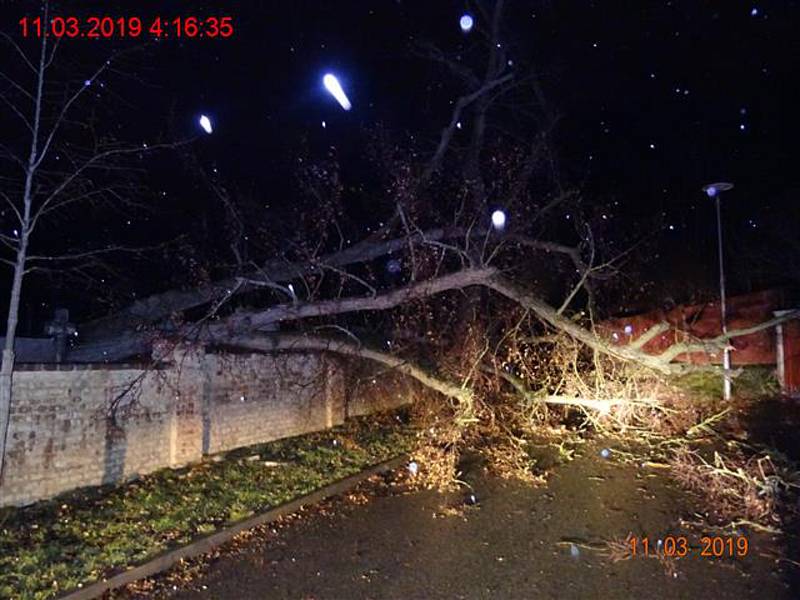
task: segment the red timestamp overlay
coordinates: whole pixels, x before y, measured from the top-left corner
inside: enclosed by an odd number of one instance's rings
[[[686,536],[675,536],[669,535],[657,540],[646,537],[629,537],[627,541],[629,551],[632,557],[640,557],[663,556],[673,558],[682,558],[688,556],[706,558],[744,558],[750,552],[750,546],[748,538],[744,536],[701,536],[699,545],[692,545]]]
[[[22,36],[37,38],[47,37],[77,39],[132,39],[146,37],[161,39],[171,38],[178,39],[223,39],[232,37],[236,31],[233,16],[178,16],[174,17],[104,16],[79,17],[75,16],[56,16],[46,20],[39,16],[32,17],[24,16],[18,22]]]

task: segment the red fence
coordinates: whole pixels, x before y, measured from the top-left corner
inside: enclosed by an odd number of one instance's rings
[[[679,306],[668,311],[660,310],[633,316],[607,320],[600,324],[600,330],[621,346],[635,340],[653,326],[664,321],[673,326],[669,331],[649,341],[644,347],[645,352],[658,354],[677,342],[712,338],[721,334],[720,304],[716,302],[689,306]],[[728,298],[727,309],[727,325],[729,331],[750,327],[772,319],[774,310],[784,307],[784,293],[776,289]],[[733,365],[776,364],[775,328],[771,328],[753,334],[733,339],[732,344],[735,349],[731,354]],[[722,363],[722,352],[716,354],[696,353],[680,356],[675,360],[697,364]]]
[[[793,320],[782,324],[778,329],[782,335],[782,344],[779,345],[782,355],[782,363],[779,367],[778,371],[782,386],[785,393],[793,395],[800,395],[800,320]]]

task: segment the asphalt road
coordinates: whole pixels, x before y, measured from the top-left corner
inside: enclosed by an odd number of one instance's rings
[[[679,519],[697,509],[692,500],[655,471],[600,458],[599,447],[586,446],[578,458],[557,468],[548,485],[537,488],[480,476],[472,478],[479,506],[464,508],[461,494],[444,495],[431,492],[398,493],[401,487],[372,482],[351,497],[334,500],[283,527],[262,530],[230,552],[223,552],[180,584],[166,578],[146,595],[187,599],[208,598],[230,600],[273,598],[311,599],[456,598],[703,598],[711,595],[715,600],[757,598],[787,599],[800,597],[800,591],[790,589],[786,567],[774,560],[779,548],[765,536],[749,535],[749,554],[743,558],[716,560],[700,557],[695,549],[687,557],[667,565],[650,557],[613,562],[599,551],[608,539],[623,539],[629,533],[655,541],[667,535],[687,536],[695,543],[702,532],[686,528]]]

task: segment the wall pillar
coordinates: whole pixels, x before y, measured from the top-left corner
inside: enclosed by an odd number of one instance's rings
[[[324,388],[325,400],[325,427],[330,428],[343,423],[345,419],[346,408],[344,366],[332,356],[322,355],[321,359],[324,361],[324,370],[325,384]]]
[[[169,369],[165,372],[168,389],[172,399],[169,432],[169,467],[176,468],[201,460],[204,453],[204,447],[207,437],[208,413],[208,379],[204,347],[186,344],[167,346],[167,341],[154,346],[153,355],[161,361],[170,363]]]

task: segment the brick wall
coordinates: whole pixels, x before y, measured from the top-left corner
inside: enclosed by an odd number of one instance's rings
[[[274,439],[326,429],[344,421],[344,393],[341,373],[332,360],[316,355],[292,354],[279,357],[255,354],[250,356],[207,355],[207,372],[210,379],[207,418],[207,453],[215,453]]]
[[[166,467],[178,467],[201,459],[205,455],[339,425],[345,418],[345,383],[342,365],[326,355],[289,354],[280,356],[207,354],[201,351],[177,352],[170,366],[148,371],[134,365],[20,367],[13,377],[13,396],[4,481],[0,485],[0,505],[25,504],[79,487],[119,482]],[[109,407],[119,399],[116,420],[109,418]]]
[[[413,402],[415,383],[409,378],[373,365],[369,363],[361,363],[356,365],[352,365],[344,374],[346,382],[346,417],[354,417],[376,412],[395,409]]]

